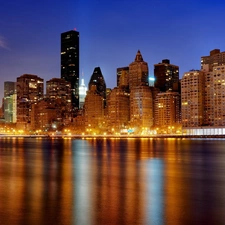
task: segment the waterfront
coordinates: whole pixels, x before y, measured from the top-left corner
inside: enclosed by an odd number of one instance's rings
[[[30,138],[6,138],[0,138],[0,224],[58,224],[95,225],[146,224],[155,225],[218,224],[224,224],[225,218],[225,198],[223,192],[225,188],[225,139],[198,139],[164,138],[131,138],[127,139],[103,138],[96,139]]]

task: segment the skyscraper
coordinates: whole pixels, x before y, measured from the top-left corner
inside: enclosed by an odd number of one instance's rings
[[[16,84],[15,82],[7,81],[5,82],[4,83],[4,114],[5,122],[10,123],[15,123],[16,121]]]
[[[154,85],[155,87],[160,89],[161,92],[164,92],[169,90],[172,91],[178,91],[179,89],[179,67],[175,65],[170,64],[170,60],[166,59],[162,60],[162,63],[155,64],[154,67],[155,85]]]
[[[43,93],[44,93],[43,89],[44,83],[43,85],[44,80],[41,78],[35,75],[27,74],[25,74],[17,78],[17,84],[16,88],[17,94],[17,127],[20,129],[24,129],[28,130],[30,128],[32,104],[36,103],[38,101],[43,98]]]
[[[72,31],[65,32],[61,34],[61,78],[65,79],[66,81],[70,82],[71,86],[71,101],[73,109],[75,110],[79,108],[79,32],[78,32],[74,30],[70,30]]]
[[[96,67],[94,70],[89,82],[88,87],[90,91],[92,88],[92,86],[96,86],[96,92],[103,97],[104,105],[105,108],[106,104],[106,84],[100,68],[101,67]]]

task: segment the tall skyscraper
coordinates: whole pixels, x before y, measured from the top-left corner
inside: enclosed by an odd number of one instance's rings
[[[153,101],[152,92],[149,86],[148,79],[148,64],[144,61],[142,56],[139,50],[138,51],[136,55],[135,60],[135,61],[130,64],[129,67],[129,78],[130,100],[130,125],[135,128],[150,128],[153,124]]]
[[[106,84],[100,68],[101,67],[96,67],[94,70],[89,82],[88,87],[90,91],[92,86],[96,86],[96,92],[100,95],[102,96],[104,103],[104,108],[106,105]]]
[[[72,31],[65,32],[61,34],[61,78],[65,79],[66,81],[70,82],[71,86],[71,101],[73,109],[75,110],[79,108],[79,32],[78,32],[74,30],[70,30]]]
[[[145,62],[144,61],[140,51],[138,50],[137,54],[136,55],[134,63],[133,61],[129,66],[129,88],[131,89],[134,87],[141,85],[147,85],[148,87],[148,64]]]
[[[79,108],[83,108],[83,107],[85,100],[87,90],[87,86],[86,88],[83,77],[81,80],[81,83],[79,87]]]
[[[161,63],[155,64],[154,67],[154,71],[155,81],[154,86],[159,89],[160,89],[161,92],[164,92],[169,90],[172,91],[178,91],[179,89],[179,67],[175,65],[170,64],[170,60],[166,59],[165,59],[161,61],[163,62]]]

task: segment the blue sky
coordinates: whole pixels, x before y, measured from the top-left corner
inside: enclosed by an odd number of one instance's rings
[[[225,12],[225,1],[219,0],[210,1],[194,0],[185,1],[181,0],[141,0],[137,1],[119,0],[110,1],[96,0],[58,0],[52,1],[44,0],[34,1],[23,0],[19,1],[9,1],[1,2],[0,13],[0,86],[0,97],[3,97],[3,87],[4,81],[16,81],[16,77],[26,73],[36,74],[46,81],[54,77],[60,77],[60,33],[76,28],[80,33],[80,67],[84,74],[86,86],[95,67],[100,66],[108,87],[113,88],[116,84],[116,68],[129,65],[134,59],[139,48],[145,61],[148,62],[150,74],[153,74],[154,64],[159,63],[163,59],[168,58],[174,64],[180,66],[180,78],[187,70],[200,68],[200,57],[209,54],[210,50],[218,48],[225,52]]]

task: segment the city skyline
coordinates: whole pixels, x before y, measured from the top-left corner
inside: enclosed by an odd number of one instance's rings
[[[191,69],[200,69],[200,57],[207,55],[213,49],[218,48],[224,51],[225,45],[223,38],[223,27],[225,3],[221,1],[207,2],[200,1],[196,3],[192,0],[186,5],[181,1],[166,2],[146,1],[132,2],[132,4],[126,0],[121,2],[87,1],[67,1],[67,5],[59,1],[54,2],[54,6],[49,2],[40,1],[34,5],[25,0],[21,3],[3,2],[2,7],[0,26],[0,61],[1,89],[0,96],[3,97],[3,89],[4,81],[14,81],[23,74],[34,74],[42,78],[46,81],[55,77],[60,78],[60,33],[76,28],[80,35],[80,79],[82,71],[87,84],[94,68],[100,66],[104,75],[107,87],[112,88],[116,86],[116,68],[128,66],[133,60],[138,48],[149,65],[149,74],[153,74],[154,65],[167,58],[174,64],[180,66],[180,78]]]

